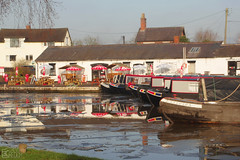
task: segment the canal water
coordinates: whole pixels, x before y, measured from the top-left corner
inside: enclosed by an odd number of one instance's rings
[[[29,94],[25,93],[0,93],[0,140],[1,146],[17,147],[19,143],[25,143],[30,148],[60,152],[100,158],[105,159],[132,159],[164,159],[195,160],[218,159],[240,159],[240,125],[211,125],[175,124],[171,125],[149,115],[156,115],[149,104],[143,104],[137,99],[130,96],[113,95],[97,93],[85,94],[72,94],[50,93],[45,94],[33,93]],[[150,118],[154,118],[149,122],[145,120]]]

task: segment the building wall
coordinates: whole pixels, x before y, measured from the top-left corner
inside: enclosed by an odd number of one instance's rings
[[[13,67],[13,64],[18,61],[23,59],[24,60],[26,59],[26,55],[31,55],[33,56],[33,60],[29,61],[29,64],[32,64],[37,57],[48,47],[43,45],[45,44],[43,43],[24,43],[24,39],[21,39],[20,43],[20,47],[10,47],[10,40],[11,39],[7,38],[5,39],[5,43],[0,43],[1,57],[0,62],[1,66],[6,67]],[[10,61],[9,56],[12,55],[16,55],[16,61]]]
[[[35,64],[35,60],[48,46],[48,44],[43,42],[24,42],[25,38],[20,38],[20,46],[18,47],[10,47],[10,38],[4,38],[5,42],[4,43],[0,43],[0,53],[1,57],[0,62],[0,67],[13,67],[15,62],[19,61],[20,60],[26,60],[26,56],[32,56],[32,60],[28,60],[30,66]],[[64,42],[54,42],[54,46],[71,46],[72,44],[69,32],[67,32],[65,37]],[[10,61],[10,55],[16,55],[16,61]]]
[[[57,81],[58,74],[59,75],[61,75],[61,71],[65,71],[63,70],[59,70],[59,68],[69,64],[72,63],[78,63],[76,64],[85,68],[85,70],[83,74],[87,76],[87,80],[90,81],[92,80],[92,73],[91,64],[100,63],[104,63],[109,65],[115,63],[131,62],[130,63],[130,65],[131,71],[128,73],[133,74],[133,68],[134,64],[141,64],[147,68],[147,63],[153,63],[153,73],[156,75],[164,75],[189,74],[188,71],[188,66],[191,65],[187,62],[189,61],[195,61],[195,74],[204,74],[208,73],[212,75],[227,75],[228,73],[228,58],[201,58],[197,59],[166,59],[158,60],[160,59],[144,60],[115,60],[109,61],[111,60],[101,61],[86,61],[56,62],[50,62],[51,63],[56,63],[56,75],[51,77],[53,78]],[[38,66],[45,64],[49,64],[49,62],[47,62],[41,63],[41,62],[36,66],[40,67]],[[37,78],[41,77],[40,70],[38,69],[38,71]],[[147,73],[146,69],[143,74]],[[48,76],[50,75],[45,75]]]

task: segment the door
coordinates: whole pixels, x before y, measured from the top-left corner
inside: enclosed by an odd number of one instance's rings
[[[195,74],[196,70],[195,72],[195,62],[197,61],[188,61],[188,65],[189,63],[188,68],[188,74]]]
[[[236,72],[237,66],[236,68],[237,64],[235,61],[229,61],[228,64],[228,75],[233,76],[237,75],[236,74]]]

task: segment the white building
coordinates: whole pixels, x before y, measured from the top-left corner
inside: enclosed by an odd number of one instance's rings
[[[39,67],[42,65],[50,65],[54,66],[50,76],[56,80],[58,75],[61,75],[62,71],[58,68],[71,64],[76,64],[85,68],[84,74],[87,75],[89,81],[99,76],[101,74],[97,74],[92,69],[93,66],[99,65],[107,66],[114,63],[122,63],[129,66],[131,69],[130,73],[135,74],[139,66],[144,70],[143,74],[151,74],[152,71],[156,75],[163,74],[161,75],[172,74],[188,74],[197,75],[201,74],[220,75],[240,75],[240,45],[222,46],[222,42],[210,42],[208,43],[177,43],[161,44],[139,44],[117,45],[108,45],[86,46],[60,47],[50,47],[43,52],[36,60],[37,66],[37,78],[42,77]]]
[[[1,29],[0,32],[0,55],[1,53],[0,66],[1,72],[6,72],[8,68],[12,68],[14,67],[14,63],[21,60],[25,60],[29,62],[29,65],[34,65],[35,63],[35,59],[49,46],[71,46],[72,43],[71,38],[69,32],[67,28],[59,28],[37,29],[31,29],[31,27],[26,25],[26,29]]]

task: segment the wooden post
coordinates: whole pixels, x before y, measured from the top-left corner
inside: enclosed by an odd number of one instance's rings
[[[206,89],[205,80],[204,78],[201,78],[202,87],[203,89],[203,93],[204,101],[208,101]]]
[[[226,8],[225,15],[225,27],[224,40],[224,44],[228,43],[226,42],[227,38],[227,22],[228,12],[228,8]]]

